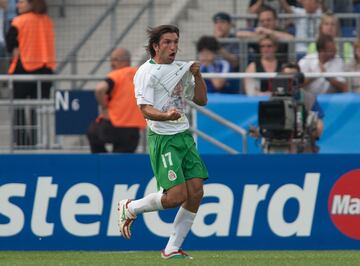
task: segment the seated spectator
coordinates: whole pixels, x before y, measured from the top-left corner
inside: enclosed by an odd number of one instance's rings
[[[277,41],[274,37],[270,35],[266,35],[259,40],[260,54],[260,58],[249,64],[246,70],[247,73],[252,73],[275,72],[279,72],[281,68],[281,62],[277,59],[276,55],[277,47]],[[250,96],[271,95],[271,82],[267,79],[262,79],[260,80],[252,78],[245,78],[245,93]]]
[[[278,26],[277,14],[275,10],[269,6],[263,5],[261,9],[259,10],[258,15],[259,26],[255,28],[243,31],[238,31],[235,35],[239,38],[260,38],[265,35],[272,35],[279,40],[291,40],[295,37],[286,32]],[[277,57],[282,61],[288,61],[288,44],[284,43],[278,43],[278,52],[282,52]],[[256,44],[251,44],[249,50],[250,59],[254,60],[254,56],[259,56],[259,46]]]
[[[231,33],[232,23],[231,16],[227,13],[223,12],[219,12],[213,16],[214,28],[214,37],[219,38],[235,38],[235,35]],[[230,42],[221,42],[220,45],[219,54],[222,58],[230,63],[231,68],[230,72],[237,72],[239,69],[239,56],[240,52],[238,43]]]
[[[104,81],[101,81],[96,87],[95,95],[101,109],[100,113],[96,120],[91,124],[88,130],[87,135],[92,153],[107,153],[106,144],[112,144],[112,152],[119,153],[133,153],[137,148],[140,136],[140,130],[146,128],[146,123],[141,112],[136,103],[134,91],[133,78],[137,70],[136,68],[130,66],[130,54],[126,49],[118,48],[113,51],[111,55],[111,66],[112,70]]]
[[[339,37],[340,33],[340,29],[339,22],[335,14],[331,13],[325,13],[321,18],[320,22],[318,35],[329,35],[335,38]],[[343,59],[345,62],[349,62],[351,59],[353,52],[352,44],[350,42],[347,42],[343,43],[342,47],[337,46],[337,50],[340,51],[340,55]],[[307,53],[309,54],[317,52],[316,51],[316,46],[315,42],[309,44]]]
[[[289,5],[286,0],[279,0],[283,8],[287,13],[291,13],[297,15],[305,16],[316,15],[322,15],[321,0],[304,0],[298,1],[302,4],[303,8]],[[295,33],[296,38],[304,39],[307,38],[315,38],[317,30],[319,23],[318,19],[300,18],[295,20],[296,28]],[[297,44],[295,49],[297,54],[297,58],[299,59],[305,55],[307,50],[307,46],[305,42],[301,42]]]
[[[360,38],[359,38],[355,40],[353,45],[354,47],[354,57],[353,61],[352,61],[345,66],[345,70],[351,72],[360,72]],[[350,78],[351,91],[354,92],[360,93],[360,77],[352,77],[354,78]]]
[[[248,8],[248,12],[251,13],[255,14],[259,12],[261,8],[265,5],[270,6],[277,12],[280,13],[281,11],[281,6],[278,1],[270,0],[250,0],[249,3]],[[287,3],[292,6],[298,6],[298,1],[296,0],[287,0]]]
[[[302,72],[307,73],[313,72],[315,73],[344,72],[344,62],[340,57],[336,55],[337,51],[335,41],[333,37],[328,35],[321,35],[318,39],[316,43],[317,53],[308,55],[301,59],[299,63]],[[346,92],[348,89],[345,78],[341,77],[321,77],[319,78],[309,78],[305,80],[305,89],[315,94],[329,93],[340,92]]]
[[[197,43],[197,49],[199,60],[201,65],[199,70],[203,73],[230,73],[230,66],[229,62],[223,59],[218,58],[220,47],[219,42],[214,37],[210,36],[202,36]],[[207,91],[210,93],[214,92],[225,93],[239,93],[239,82],[236,80],[231,80],[215,78],[210,79],[205,79],[207,87]]]
[[[269,6],[277,13],[281,13],[282,9],[281,6],[278,1],[270,0],[250,0],[249,2],[248,9],[248,13],[253,14],[258,14],[261,9],[262,9],[264,5]],[[298,5],[297,0],[287,0],[288,4],[293,6],[297,6]],[[248,26],[252,27],[256,27],[257,23],[257,20],[255,20],[255,23],[248,23]]]

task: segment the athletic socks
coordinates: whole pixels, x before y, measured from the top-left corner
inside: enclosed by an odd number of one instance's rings
[[[196,213],[191,212],[182,207],[180,207],[175,218],[173,225],[173,231],[171,235],[170,236],[169,240],[165,249],[165,254],[169,254],[172,252],[177,251],[180,249],[183,242],[190,230],[196,215]]]
[[[162,210],[164,209],[161,203],[161,199],[163,194],[162,192],[158,192],[156,193],[152,193],[140,199],[131,201],[128,205],[129,212],[135,214],[135,216],[142,213],[147,212]]]

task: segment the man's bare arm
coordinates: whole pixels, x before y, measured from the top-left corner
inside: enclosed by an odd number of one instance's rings
[[[348,86],[346,82],[344,82],[340,81],[335,78],[331,78],[329,77],[327,78],[326,78],[329,83],[335,88],[337,92],[347,92],[348,90]]]
[[[193,102],[201,106],[202,106],[206,105],[208,100],[207,97],[207,91],[206,84],[200,72],[200,64],[197,62],[195,62],[190,68],[190,72],[193,74],[195,81],[194,95]]]
[[[140,105],[140,109],[146,119],[157,121],[161,121],[176,120],[180,118],[181,117],[181,113],[180,113],[175,109],[177,108],[171,108],[166,112],[162,112],[155,108],[151,105]]]

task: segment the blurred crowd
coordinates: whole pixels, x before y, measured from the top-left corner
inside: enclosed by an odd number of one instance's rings
[[[202,65],[202,72],[206,73],[211,72],[221,73],[236,72],[257,73],[280,72],[281,66],[288,63],[295,63],[299,65],[302,72],[322,73],[339,72],[357,72],[360,68],[360,38],[355,35],[355,19],[345,18],[338,18],[336,14],[343,13],[354,13],[359,12],[360,1],[338,1],[334,0],[331,8],[327,7],[322,0],[250,0],[247,13],[255,15],[256,19],[248,20],[245,28],[235,28],[235,20],[240,17],[233,17],[225,12],[219,12],[213,15],[213,36],[200,36],[197,45],[198,58]],[[216,79],[207,80],[209,92],[245,94],[250,96],[271,95],[271,85],[267,79],[246,78],[236,82],[232,79]],[[306,90],[316,95],[326,93],[360,92],[360,78],[352,78],[346,79],[340,76],[323,78],[307,78],[303,85]],[[284,19],[280,20],[279,14],[292,14]],[[240,46],[239,42],[246,44]]]

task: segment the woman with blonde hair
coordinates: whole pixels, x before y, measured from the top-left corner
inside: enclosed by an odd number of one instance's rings
[[[353,55],[354,53],[354,57],[352,61],[345,66],[345,70],[351,72],[360,72],[360,38],[359,38],[355,40],[353,44],[354,50]],[[350,86],[351,90],[349,91],[360,93],[360,77],[352,77],[354,78],[350,78]]]
[[[328,12],[323,15],[322,15],[319,26],[318,32],[318,36],[324,35],[328,35],[334,37],[332,38],[336,38],[340,36],[340,26],[339,21],[335,14],[331,12]],[[339,48],[338,46],[338,51],[340,51],[340,55],[343,59],[345,62],[349,62],[351,60],[353,51],[352,44],[349,42],[344,42]],[[317,52],[316,50],[316,46],[315,42],[311,42],[308,47],[307,54],[311,54]]]

